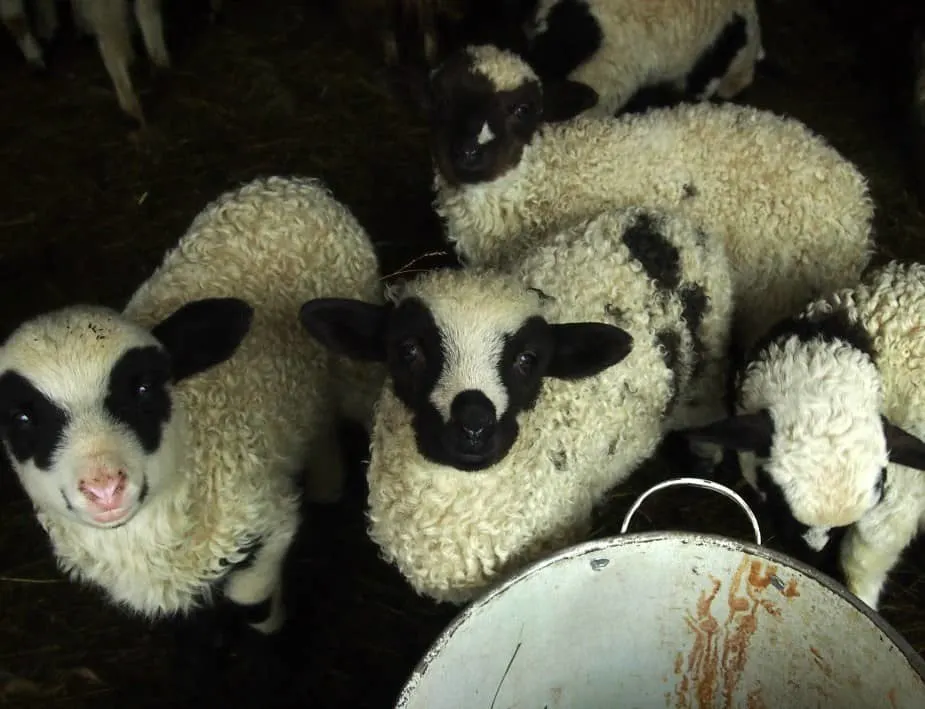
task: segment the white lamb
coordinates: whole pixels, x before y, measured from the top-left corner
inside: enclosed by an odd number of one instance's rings
[[[544,82],[556,85],[564,102],[556,107],[556,118],[563,119],[582,113],[597,117],[611,116],[632,103],[650,87],[662,86],[678,97],[702,100],[714,97],[733,99],[753,82],[756,63],[764,57],[756,0],[540,0],[525,25],[527,41],[523,55]]]
[[[300,476],[309,467],[306,496],[321,501],[337,499],[341,489],[342,463],[332,423],[337,412],[368,423],[385,372],[337,362],[299,326],[298,309],[306,299],[330,294],[382,302],[376,256],[364,230],[318,181],[297,179],[258,179],[217,199],[195,218],[186,234],[120,313],[104,307],[76,305],[42,315],[22,324],[0,348],[0,437],[50,539],[59,565],[73,579],[99,586],[118,606],[150,618],[184,615],[220,595],[247,612],[249,623],[261,633],[275,633],[285,620],[280,593],[281,566],[299,524]]]
[[[486,45],[458,52],[437,71],[431,80],[431,139],[436,167],[436,210],[446,220],[447,236],[464,262],[494,264],[515,257],[538,236],[607,207],[631,205],[680,211],[725,243],[732,274],[740,338],[746,346],[771,323],[791,312],[813,295],[855,283],[870,258],[873,206],[864,177],[853,165],[800,122],[745,106],[698,104],[612,119],[591,120],[583,117],[552,125],[541,123],[543,88],[531,69],[517,56]]]
[[[869,272],[857,287],[837,291],[808,304],[799,315],[779,323],[755,349],[738,377],[736,416],[689,432],[690,437],[738,450],[744,478],[778,511],[789,515],[783,526],[817,552],[823,550],[834,530],[848,527],[840,551],[841,566],[849,589],[876,610],[887,575],[925,523],[925,351],[925,265],[893,262]]]
[[[460,604],[546,551],[564,546],[586,532],[593,506],[655,451],[666,430],[696,419],[704,423],[723,417],[721,392],[708,388],[723,365],[732,305],[722,245],[682,219],[648,209],[611,210],[553,235],[506,271],[476,268],[430,272],[402,285],[384,306],[334,298],[307,302],[301,318],[308,331],[334,351],[360,359],[388,363],[390,377],[377,406],[368,472],[370,535],[419,594]]]

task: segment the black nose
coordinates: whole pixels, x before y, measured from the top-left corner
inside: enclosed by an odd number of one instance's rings
[[[460,393],[455,397],[451,406],[451,420],[471,442],[477,442],[490,437],[494,431],[497,421],[494,405],[481,391],[467,390]]]
[[[461,167],[468,169],[472,169],[479,166],[483,157],[483,150],[478,146],[473,145],[471,146],[457,148],[454,153],[455,162]]]

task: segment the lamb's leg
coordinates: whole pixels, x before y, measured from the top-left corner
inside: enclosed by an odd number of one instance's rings
[[[46,41],[51,40],[57,32],[58,26],[58,17],[56,4],[56,0],[38,0],[36,7],[36,30],[39,37]]]
[[[148,55],[155,66],[162,69],[170,67],[170,60],[164,36],[161,8],[161,0],[135,0],[135,14]]]
[[[98,0],[99,5],[93,5],[86,19],[91,23],[105,67],[113,83],[121,109],[127,114],[143,125],[145,121],[142,107],[133,87],[129,70],[134,57],[131,39],[128,11],[122,0]]]
[[[244,613],[246,621],[252,628],[265,635],[276,633],[283,625],[286,617],[282,594],[282,576],[284,563],[295,534],[295,530],[283,532],[264,542],[249,563],[231,572],[224,587],[224,595]]]
[[[884,502],[859,521],[846,535],[841,549],[840,560],[848,589],[871,608],[877,610],[881,594],[889,573],[897,564],[902,553],[917,534],[919,523],[919,511],[907,500],[897,501],[884,498]]]
[[[30,29],[24,8],[24,0],[0,0],[0,18],[15,41],[27,61],[33,66],[39,69],[45,68],[42,50],[36,38]]]

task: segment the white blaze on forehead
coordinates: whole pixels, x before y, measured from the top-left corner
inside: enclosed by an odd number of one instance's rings
[[[448,421],[453,400],[461,391],[472,390],[481,391],[493,404],[499,418],[507,411],[509,396],[501,378],[501,369],[506,337],[515,334],[531,316],[539,314],[539,297],[506,277],[477,272],[475,268],[462,271],[434,272],[418,279],[407,288],[406,295],[420,297],[430,310],[439,331],[443,353],[443,368],[429,398],[444,420]]]
[[[489,142],[495,138],[495,137],[487,122],[484,122],[478,135],[477,136],[477,141],[479,145],[483,145]]]
[[[471,58],[474,70],[488,79],[496,91],[509,91],[519,88],[529,81],[538,81],[537,75],[527,63],[517,55],[490,45],[475,45],[465,48]]]

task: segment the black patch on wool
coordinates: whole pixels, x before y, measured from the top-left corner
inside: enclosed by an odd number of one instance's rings
[[[774,343],[781,343],[795,337],[802,343],[817,341],[827,343],[842,342],[866,355],[876,364],[876,353],[871,336],[859,322],[852,322],[845,310],[836,310],[832,312],[815,316],[811,319],[801,316],[787,318],[777,323],[753,346],[742,367],[742,372]]]
[[[625,231],[622,238],[624,243],[635,260],[641,264],[646,273],[662,291],[673,291],[679,287],[681,280],[680,258],[677,248],[668,241],[660,231],[658,221],[651,214],[641,213]]]
[[[683,305],[682,315],[690,332],[693,350],[692,375],[696,377],[703,372],[705,348],[701,333],[702,324],[709,304],[709,300],[702,286],[698,284],[687,284],[678,291]]]
[[[711,81],[724,76],[735,58],[747,42],[747,31],[745,18],[737,12],[699,57],[686,78],[686,90],[689,95],[696,96],[703,92]]]
[[[564,450],[558,450],[553,453],[550,457],[553,464],[556,470],[560,471],[565,469],[567,462],[567,458],[566,454]]]
[[[543,81],[564,79],[599,50],[603,41],[603,31],[584,0],[561,0],[548,14],[546,20],[546,31],[537,35],[532,42],[525,58],[537,74]]]
[[[671,414],[677,403],[680,392],[679,384],[681,360],[680,356],[681,340],[680,336],[676,331],[668,329],[656,333],[656,342],[659,347],[666,367],[672,372],[671,395],[663,413],[666,417]]]

